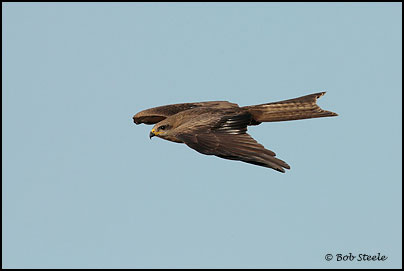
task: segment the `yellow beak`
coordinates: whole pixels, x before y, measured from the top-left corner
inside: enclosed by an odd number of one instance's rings
[[[155,136],[155,131],[156,130],[152,129],[149,134],[149,137],[150,139]]]

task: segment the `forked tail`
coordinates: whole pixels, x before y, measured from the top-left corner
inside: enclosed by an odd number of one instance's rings
[[[258,105],[248,106],[242,107],[248,110],[253,117],[255,121],[260,122],[268,122],[283,121],[303,119],[323,117],[339,116],[336,113],[324,110],[319,107],[316,103],[317,99],[324,95],[326,92],[317,93],[308,95],[293,99],[270,103]]]

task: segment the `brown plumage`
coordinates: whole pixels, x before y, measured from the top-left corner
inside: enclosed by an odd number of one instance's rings
[[[156,124],[150,133],[150,138],[156,136],[173,142],[184,143],[193,149],[203,154],[216,156],[227,159],[236,160],[270,168],[283,172],[290,167],[287,163],[275,157],[275,153],[266,149],[247,133],[247,125],[257,125],[263,122],[283,121],[323,117],[337,116],[337,114],[320,108],[316,103],[317,99],[326,93],[321,92],[293,99],[259,105],[240,107],[236,104],[223,101],[201,102],[167,105],[144,110],[136,114],[133,118],[135,123]]]

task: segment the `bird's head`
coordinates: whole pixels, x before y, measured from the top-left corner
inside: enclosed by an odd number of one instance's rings
[[[175,122],[171,121],[170,118],[166,118],[168,119],[163,120],[156,124],[155,125],[152,129],[149,134],[150,139],[155,136],[159,137],[166,140],[177,142],[181,142],[173,135],[173,131],[175,128]]]
[[[158,123],[151,129],[149,136],[151,138],[155,136],[157,136],[163,138],[169,133],[170,128],[173,128],[168,124],[163,121]]]

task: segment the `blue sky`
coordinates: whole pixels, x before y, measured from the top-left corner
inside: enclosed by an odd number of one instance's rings
[[[347,268],[399,268],[402,264],[402,3],[191,3],[3,3],[2,16],[2,76],[2,168],[3,268],[248,268]],[[320,91],[328,91],[318,102],[321,107],[338,113],[339,117],[264,124],[249,128],[249,134],[292,166],[286,174],[248,164],[202,155],[183,145],[148,137],[151,126],[134,126],[131,118],[137,112],[146,108],[173,103],[216,100],[227,100],[243,106],[293,98]],[[325,260],[325,254],[386,254],[387,261],[368,262]]]

